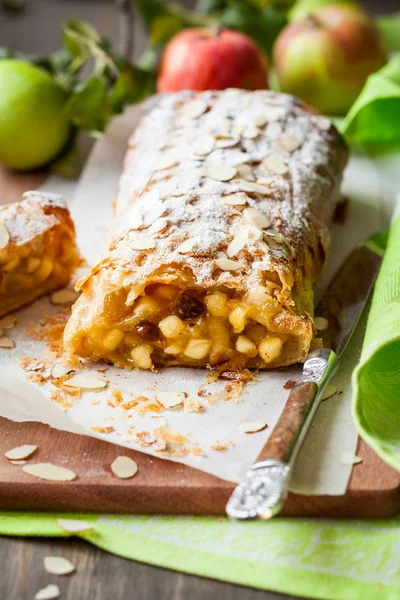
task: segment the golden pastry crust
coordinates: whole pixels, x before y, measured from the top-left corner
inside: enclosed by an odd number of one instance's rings
[[[307,356],[312,338],[313,288],[325,261],[329,245],[329,229],[348,153],[338,133],[329,120],[314,113],[298,100],[288,95],[265,91],[226,90],[222,92],[182,92],[161,97],[157,105],[141,122],[130,141],[116,204],[116,218],[107,254],[78,285],[83,293],[75,306],[65,334],[65,343],[68,350],[86,358],[107,360],[121,366],[151,368],[153,364],[170,365],[274,368],[302,360]]]
[[[75,241],[75,230],[66,205],[61,196],[34,191],[24,193],[22,201],[0,207],[0,316],[17,309],[45,294],[65,286],[81,260]]]

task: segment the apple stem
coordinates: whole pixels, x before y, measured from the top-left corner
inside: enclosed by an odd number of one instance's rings
[[[307,20],[312,23],[312,24],[318,28],[323,28],[325,27],[325,23],[316,15],[312,13],[311,12],[308,16],[307,14]]]
[[[224,28],[220,23],[216,23],[210,27],[210,30],[213,37],[219,37],[222,32],[224,29]]]

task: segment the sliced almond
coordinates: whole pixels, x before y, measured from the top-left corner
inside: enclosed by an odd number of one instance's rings
[[[4,222],[0,220],[0,249],[1,249],[5,248],[8,244],[10,239],[9,234]]]
[[[107,382],[102,379],[83,375],[75,375],[63,383],[67,386],[75,388],[95,390],[101,389],[107,387]]]
[[[229,205],[246,205],[248,202],[248,197],[243,193],[239,192],[237,193],[231,194],[222,197],[222,203]]]
[[[141,235],[141,236],[130,237],[130,240],[129,240],[131,248],[137,250],[145,250],[154,248],[156,245],[156,241],[149,236],[145,235]]]
[[[73,290],[64,289],[53,293],[51,296],[51,302],[56,305],[63,305],[75,302],[78,298],[79,294]]]
[[[260,421],[250,421],[248,422],[240,423],[239,428],[242,433],[246,433],[249,434],[261,431],[267,427],[267,423]]]
[[[20,460],[25,459],[29,457],[37,450],[38,446],[34,445],[21,445],[23,446],[13,448],[5,453],[6,458],[10,460]]]
[[[328,399],[335,395],[337,392],[337,388],[336,386],[332,384],[328,384],[325,389],[321,399],[323,401]]]
[[[211,153],[214,148],[215,144],[215,138],[211,135],[207,135],[200,138],[195,142],[194,147],[194,154],[201,156],[205,156]]]
[[[288,170],[288,168],[281,158],[277,155],[272,154],[264,159],[263,163],[267,169],[277,174],[285,174]]]
[[[187,396],[187,394],[183,392],[168,391],[166,392],[161,392],[156,395],[156,400],[166,408],[172,408],[181,404],[182,404]]]
[[[282,127],[279,123],[275,122],[273,122],[268,125],[267,133],[269,137],[278,137],[282,132]]]
[[[254,126],[259,127],[263,127],[268,121],[268,119],[264,114],[258,113],[251,115],[251,121]]]
[[[322,317],[316,317],[314,320],[314,325],[316,330],[321,331],[325,331],[329,324],[329,322],[326,318]]]
[[[332,125],[332,121],[327,117],[323,116],[317,116],[313,119],[319,129],[326,131],[330,129]]]
[[[205,175],[215,180],[223,182],[228,181],[234,178],[237,173],[237,168],[233,167],[221,165],[209,166],[205,171]]]
[[[246,230],[240,232],[237,236],[234,237],[228,246],[226,253],[229,258],[233,257],[245,247],[248,241],[248,234]]]
[[[232,119],[228,118],[226,118],[219,122],[219,135],[224,137],[229,135],[232,129]]]
[[[69,373],[71,369],[67,369],[64,365],[58,363],[52,368],[51,372],[51,376],[56,379],[63,377]]]
[[[238,270],[242,268],[242,265],[238,262],[231,260],[227,258],[220,258],[216,260],[215,259],[215,264],[221,269],[225,271],[233,271]]]
[[[283,133],[285,134],[280,135],[279,142],[280,146],[285,150],[290,153],[293,152],[299,148],[302,144],[302,142],[296,137],[292,135]]]
[[[171,168],[179,164],[179,160],[176,153],[176,150],[165,151],[164,153],[157,165],[157,170],[160,170],[159,171]]]
[[[43,588],[36,593],[34,597],[34,600],[54,600],[60,597],[60,590],[58,586],[54,584],[49,584],[44,588]]]
[[[272,190],[268,187],[254,182],[243,180],[240,181],[240,189],[246,192],[250,192],[257,193],[265,195],[270,195]]]
[[[72,519],[57,519],[57,525],[63,530],[69,533],[78,533],[91,530],[94,528],[88,522],[84,520]]]
[[[246,227],[247,232],[247,236],[249,240],[256,241],[260,240],[263,238],[264,232],[258,227],[250,225]]]
[[[183,242],[177,247],[177,251],[180,253],[185,253],[190,252],[199,241],[200,240],[199,236],[194,236],[196,237],[190,238],[188,239]]]
[[[243,212],[244,217],[247,222],[257,227],[264,228],[269,228],[270,222],[266,215],[262,212],[255,208],[249,207],[251,208],[246,208]]]
[[[14,465],[19,466],[25,464],[26,464],[27,461],[25,460],[11,460],[10,463],[12,463]]]
[[[268,254],[269,252],[269,247],[267,243],[263,241],[258,241],[258,246],[264,253]]]
[[[0,329],[10,329],[14,328],[17,323],[17,318],[12,315],[8,315],[0,319]]]
[[[31,465],[23,466],[22,470],[28,474],[41,479],[52,481],[58,481],[62,482],[71,481],[76,479],[76,474],[72,471],[66,468],[51,464],[52,463],[38,463]]]
[[[237,172],[239,176],[249,181],[255,181],[255,179],[252,168],[247,164],[242,164],[237,167]]]
[[[248,124],[242,132],[241,137],[245,139],[254,139],[258,137],[260,135],[261,131],[253,124]]]
[[[138,466],[136,462],[129,457],[122,455],[116,458],[113,462],[110,467],[112,471],[118,478],[123,479],[128,479],[133,477],[138,471]]]
[[[11,349],[15,347],[15,342],[11,339],[7,337],[2,336],[1,338],[0,336],[0,348],[9,349]]]
[[[55,556],[45,556],[44,559],[44,567],[47,572],[54,575],[66,575],[71,573],[75,571],[75,566],[67,559],[63,557]]]
[[[208,103],[203,100],[193,100],[183,105],[182,110],[183,115],[187,118],[196,118],[203,114],[208,108]]]
[[[362,462],[363,460],[362,458],[357,456],[350,452],[345,452],[340,455],[340,462],[345,465],[349,465],[358,464]]]
[[[222,137],[217,139],[216,143],[216,147],[219,148],[225,148],[232,147],[238,144],[240,138],[236,137]]]

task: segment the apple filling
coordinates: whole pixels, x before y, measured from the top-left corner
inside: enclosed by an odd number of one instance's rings
[[[288,364],[299,354],[298,337],[296,333],[296,324],[300,317],[281,306],[270,289],[259,286],[239,297],[234,290],[219,288],[205,292],[197,289],[183,290],[174,285],[152,284],[147,286],[142,295],[136,298],[126,314],[111,327],[99,325],[90,329],[81,341],[85,349],[84,354],[92,358],[102,358],[119,366],[130,368],[152,369],[154,365],[181,365],[205,367],[240,368],[272,368],[277,365]],[[121,314],[121,296],[109,301],[113,306],[108,314]]]
[[[39,290],[50,291],[65,284],[69,281],[71,270],[76,263],[77,257],[75,246],[70,247],[70,238],[61,236],[56,241],[53,235],[51,247],[45,242],[33,251],[27,247],[20,247],[20,254],[7,259],[0,267],[0,313],[7,309],[7,305],[12,305],[15,298],[21,298],[22,295],[26,295],[26,301],[30,302],[30,295],[37,296]]]

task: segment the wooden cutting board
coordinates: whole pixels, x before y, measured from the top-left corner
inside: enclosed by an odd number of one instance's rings
[[[111,512],[127,513],[200,514],[222,515],[234,485],[202,472],[180,464],[156,458],[89,437],[56,430],[37,422],[17,423],[0,417],[0,509]],[[341,496],[305,496],[289,494],[283,513],[288,516],[376,517],[393,516],[400,511],[400,474],[382,461],[360,438],[356,454],[363,459],[361,463],[354,465],[346,494]],[[42,481],[25,474],[20,467],[12,464],[3,456],[6,451],[21,444],[33,444],[39,447],[32,462],[50,462],[70,468],[78,475],[75,481],[63,483]],[[44,174],[36,173],[26,176],[11,175],[0,170],[0,204],[18,200],[23,191],[37,187],[44,179]],[[110,465],[120,453],[135,459],[139,467],[138,473],[133,479],[119,480],[111,473]]]

